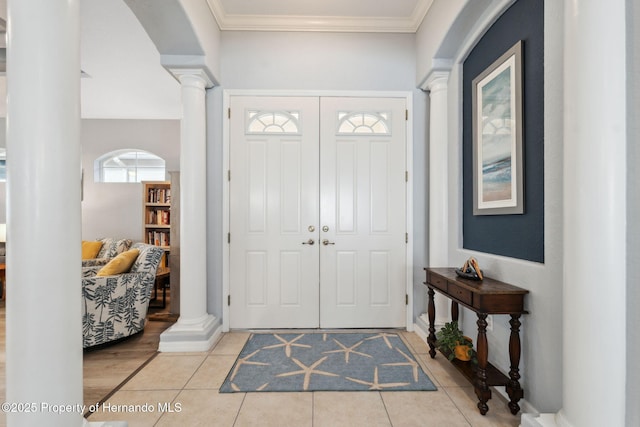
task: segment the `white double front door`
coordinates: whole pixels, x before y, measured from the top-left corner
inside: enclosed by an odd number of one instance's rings
[[[229,311],[231,328],[318,328],[403,327],[406,322],[406,100],[401,98],[301,97],[263,97],[231,96],[230,101],[230,191]]]

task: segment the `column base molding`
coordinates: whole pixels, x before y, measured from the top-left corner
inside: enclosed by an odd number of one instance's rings
[[[218,339],[222,332],[220,321],[214,316],[208,314],[194,322],[189,320],[181,322],[179,318],[177,323],[165,331],[160,336],[160,341],[158,351],[163,352],[197,352],[208,351]]]

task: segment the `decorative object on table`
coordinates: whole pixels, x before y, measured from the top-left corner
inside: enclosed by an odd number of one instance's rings
[[[458,269],[454,269],[457,275],[463,278],[474,280],[483,280],[483,274],[476,259],[474,257],[470,257],[470,258],[466,260],[462,267]]]
[[[473,162],[473,215],[523,214],[523,152],[522,53],[522,42],[520,40],[472,81]]]
[[[252,334],[237,359],[220,389],[220,393],[243,392],[298,391],[387,391],[410,390],[434,391],[438,390],[425,373],[398,333],[312,333]]]
[[[458,327],[458,321],[453,321],[445,324],[436,334],[437,343],[436,345],[439,350],[446,355],[449,360],[458,359],[464,361],[474,360],[477,363],[475,356],[475,352],[473,349],[473,343],[471,338],[463,335],[462,331]]]

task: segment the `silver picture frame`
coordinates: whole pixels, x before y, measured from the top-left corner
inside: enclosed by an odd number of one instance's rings
[[[507,215],[524,213],[523,151],[522,54],[522,41],[518,41],[472,81],[473,173],[473,215]]]

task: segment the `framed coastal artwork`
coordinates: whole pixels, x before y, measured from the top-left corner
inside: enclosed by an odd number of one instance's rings
[[[522,41],[519,41],[488,67],[472,81],[473,171],[473,215],[524,214],[523,157],[522,55]]]

